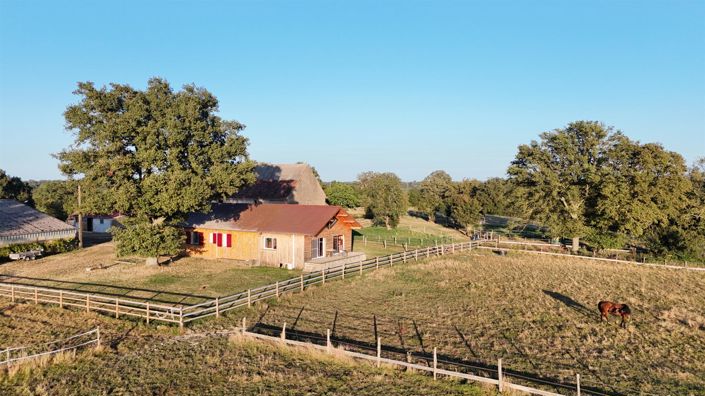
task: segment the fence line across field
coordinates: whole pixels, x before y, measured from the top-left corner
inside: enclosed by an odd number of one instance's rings
[[[8,367],[15,363],[39,358],[45,356],[49,356],[68,351],[74,350],[91,345],[100,346],[101,339],[100,332],[100,327],[95,329],[66,338],[36,345],[32,345],[21,347],[9,347],[0,351],[0,366],[4,365]],[[48,350],[27,355],[26,351],[35,348],[39,345],[52,345],[54,344],[62,344],[60,348]],[[68,343],[69,341],[78,339],[80,342]],[[89,335],[92,338],[80,340],[82,338],[87,338]]]
[[[490,378],[457,371],[459,367],[452,362],[439,360],[447,366],[456,366],[454,371],[438,367],[438,361],[437,349],[433,348],[432,360],[428,361],[429,365],[424,365],[407,361],[398,360],[382,356],[383,348],[378,337],[375,355],[342,349],[336,349],[335,353],[375,363],[378,367],[382,364],[397,366],[425,372],[431,374],[435,380],[441,375],[494,385],[501,392],[506,389],[512,389],[536,395],[549,396],[563,396],[567,394],[557,393],[509,382],[506,374],[502,368],[502,360],[498,359],[497,370],[492,371],[497,373],[497,378]],[[334,346],[330,334],[330,330],[327,330],[326,338],[321,337],[317,338],[326,345],[309,342],[300,341],[287,338],[286,323],[282,326],[279,336],[274,336],[248,331],[243,317],[243,326],[237,331],[246,336],[254,338],[293,346],[316,349],[328,353],[332,353]],[[580,381],[580,376],[576,374],[576,385],[548,383],[553,386],[572,389],[571,394],[603,395],[599,392],[581,390]]]

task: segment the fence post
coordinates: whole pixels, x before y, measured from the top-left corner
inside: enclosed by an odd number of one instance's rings
[[[415,261],[418,261],[418,249],[415,249]]]
[[[146,304],[146,323],[149,324],[150,322],[150,306],[148,301]]]
[[[115,302],[115,318],[118,319],[119,317],[119,301],[116,297]]]
[[[325,282],[325,269],[323,269],[322,271],[321,269],[322,279],[322,283],[324,286]]]
[[[502,358],[498,359],[498,384],[499,392],[501,393],[503,390],[503,385],[502,366]]]
[[[406,263],[407,259],[406,255],[406,251],[404,251],[403,254],[403,263]]]
[[[433,349],[433,377],[435,381],[437,378],[437,349],[435,346]]]
[[[277,300],[279,297],[279,281],[276,281],[275,292]]]
[[[218,318],[220,317],[219,302],[219,297],[216,297],[215,300],[215,308],[216,318]]]
[[[86,312],[90,312],[90,295],[87,294],[86,297]]]
[[[11,285],[11,300],[14,304],[15,300],[15,292],[14,285]]]
[[[282,330],[280,336],[282,341],[285,341],[286,339],[286,322],[284,322],[283,325]]]
[[[451,243],[451,253],[454,254],[455,252],[455,244],[453,243]]]
[[[376,269],[379,269],[379,256],[377,256],[376,259]]]
[[[430,247],[427,247],[426,250],[426,258],[429,258],[430,254]]]
[[[330,329],[327,329],[326,336],[326,340],[327,352],[330,353],[331,353],[331,346],[332,348],[331,339],[331,333]]]
[[[183,317],[183,306],[180,307],[179,316],[179,325],[180,333],[183,333],[184,326]]]
[[[304,286],[303,273],[300,277],[300,291],[304,292]]]
[[[363,268],[363,264],[361,259],[359,262],[359,272],[360,276],[362,276]]]
[[[97,343],[96,347],[97,349],[100,348],[101,344],[100,331],[100,327],[98,327],[96,328],[97,336]]]
[[[248,307],[251,307],[251,289],[248,289],[247,292],[247,301]]]
[[[389,261],[390,267],[393,266],[393,254],[389,255]]]
[[[59,302],[60,308],[63,308],[63,291],[60,291],[59,294]]]
[[[381,363],[381,337],[378,337],[377,340],[377,367],[380,367]]]
[[[384,249],[387,249],[387,242],[385,238],[383,244],[384,242]]]
[[[38,304],[38,291],[36,287],[35,286],[34,292],[34,296],[35,304]]]
[[[577,396],[581,396],[580,376],[580,374],[576,374],[576,382]]]
[[[344,281],[345,276],[346,266],[345,262],[343,265],[342,274],[342,278]]]

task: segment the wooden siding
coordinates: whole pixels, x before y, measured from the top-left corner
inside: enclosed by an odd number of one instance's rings
[[[327,255],[333,248],[333,237],[336,235],[343,235],[344,243],[344,250],[349,252],[352,251],[352,229],[340,220],[331,228],[325,227],[317,236],[305,236],[304,251],[305,260],[310,260],[312,252],[311,245],[313,238],[325,238],[325,249]]]
[[[284,267],[289,263],[293,263],[298,268],[302,268],[304,263],[304,251],[302,245],[304,239],[304,235],[271,233],[261,233],[259,237],[259,244],[260,248],[259,255],[259,261],[261,265],[276,266],[282,265]],[[277,238],[277,249],[265,249],[265,238]]]
[[[191,256],[209,258],[222,258],[240,260],[257,260],[257,254],[259,247],[258,233],[228,230],[218,230],[196,228],[192,230],[203,234],[203,240],[201,245],[193,245],[187,244],[186,247],[187,254]],[[230,234],[232,239],[232,247],[218,247],[217,244],[210,243],[210,233],[215,233]]]

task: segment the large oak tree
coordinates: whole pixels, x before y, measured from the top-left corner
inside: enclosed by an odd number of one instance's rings
[[[253,181],[253,164],[248,158],[246,138],[240,134],[245,126],[235,121],[224,120],[217,116],[218,104],[216,97],[206,90],[192,85],[187,85],[175,92],[166,80],[158,78],[149,79],[147,90],[139,90],[127,85],[114,83],[108,87],[96,88],[92,82],[80,82],[75,94],[81,97],[80,103],[68,106],[65,112],[66,128],[74,134],[74,144],[57,155],[61,171],[70,177],[79,179],[83,192],[81,212],[108,213],[118,212],[129,215],[134,221],[127,231],[119,234],[125,246],[141,246],[132,240],[172,239],[178,234],[168,227],[178,221],[189,212],[209,210],[211,201],[231,195],[244,185]],[[118,251],[145,255],[174,254],[176,243],[164,243],[165,251],[150,249],[133,249],[129,252],[119,247]]]

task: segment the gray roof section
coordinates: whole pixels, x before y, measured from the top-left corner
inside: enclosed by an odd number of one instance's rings
[[[284,203],[308,205],[326,205],[326,196],[310,166],[304,163],[294,164],[273,164],[259,163],[254,170],[258,180],[252,185],[244,188],[234,196],[231,202],[236,202],[249,199],[254,201],[268,203]]]
[[[60,220],[46,214],[40,212],[26,205],[14,200],[8,199],[0,199],[0,237],[7,237],[50,232],[71,231],[75,231],[74,227]]]

